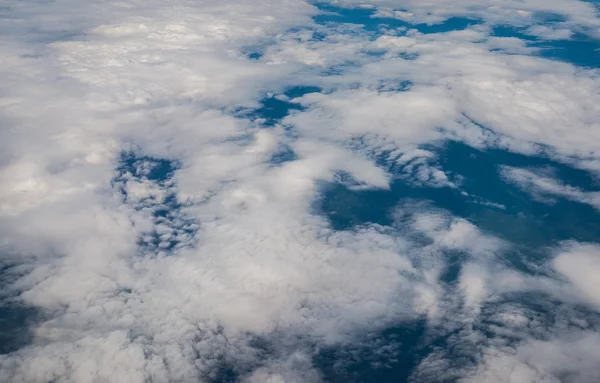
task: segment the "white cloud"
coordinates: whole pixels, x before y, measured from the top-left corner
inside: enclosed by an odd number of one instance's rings
[[[299,135],[347,144],[360,141],[360,149],[372,153],[385,152],[408,153],[418,146],[453,138],[479,148],[494,147],[531,155],[543,153],[568,164],[597,172],[600,168],[596,144],[598,104],[593,96],[600,89],[597,73],[591,70],[579,70],[568,64],[530,56],[531,49],[515,43],[518,39],[490,37],[486,29],[476,27],[470,30],[430,35],[410,32],[405,36],[382,36],[372,42],[372,49],[385,51],[384,55],[360,61],[361,65],[342,66],[342,74],[316,79],[311,75],[305,79],[326,88],[325,92],[308,94],[296,100],[309,109],[289,116],[283,122],[292,126]],[[370,47],[356,44],[355,55],[363,54]],[[410,86],[400,93],[396,89],[401,81]],[[329,53],[326,44],[312,48]]]
[[[450,379],[468,382],[595,382],[600,375],[598,364],[598,316],[592,312],[598,311],[597,276],[598,246],[569,242],[558,249],[558,255],[549,263],[553,270],[547,270],[548,277],[522,275],[503,267],[471,262],[464,265],[458,286],[464,295],[464,308],[474,315],[461,315],[459,311],[453,314],[456,322],[450,330],[456,332],[446,338],[447,346],[438,348],[423,360],[413,376],[414,381],[425,381]],[[554,270],[565,280],[555,279]],[[547,301],[541,298],[547,294],[553,297]],[[532,294],[539,299],[528,299]]]
[[[564,300],[554,280],[529,278],[497,262],[507,245],[468,222],[423,205],[397,207],[412,218],[388,228],[368,224],[345,231],[333,231],[326,218],[313,214],[320,182],[333,182],[338,172],[345,172],[363,189],[389,189],[393,165],[402,167],[404,179],[419,185],[461,187],[430,151],[419,147],[456,139],[480,148],[497,147],[535,154],[542,145],[583,167],[600,169],[596,147],[598,73],[533,57],[523,43],[490,37],[486,28],[436,35],[383,36],[375,40],[361,33],[344,36],[340,29],[319,27],[328,37],[316,41],[309,30],[316,8],[302,1],[229,2],[111,3],[62,0],[25,5],[10,0],[7,10],[12,16],[0,29],[5,46],[0,54],[1,104],[0,159],[0,243],[32,271],[7,287],[6,294],[44,311],[31,344],[0,358],[0,380],[20,382],[73,381],[210,381],[223,365],[237,366],[246,381],[320,381],[310,356],[321,346],[340,345],[389,325],[426,316],[432,323],[475,321],[487,303],[507,292],[548,292]],[[506,16],[526,20],[536,11],[558,11],[585,28],[597,25],[586,4],[560,1],[548,5],[532,1],[484,8],[467,1],[452,10],[424,3],[406,2],[407,12],[393,15],[429,22],[454,14],[479,16],[492,23]],[[236,111],[255,108],[265,94],[281,94],[288,86],[314,84],[324,89],[290,100],[304,107],[268,130]],[[593,260],[584,251],[565,266],[560,255],[554,266],[589,301],[593,301]],[[179,164],[168,180],[152,180],[149,164],[140,164],[135,175],[116,172],[123,151]],[[461,269],[458,286],[441,281],[451,251],[463,253],[468,263]],[[589,193],[547,181],[535,183],[542,191],[592,203]],[[295,160],[273,165],[269,158],[285,145],[295,152]],[[547,366],[548,375],[561,373],[547,365],[558,353],[539,359],[527,356],[535,365]],[[253,343],[260,337],[278,350],[266,357]],[[168,217],[158,215],[172,197],[176,206]],[[588,268],[585,279],[574,280],[580,266]],[[590,378],[595,372],[586,361],[581,366]],[[246,56],[255,50],[265,54],[257,60]],[[585,343],[569,340],[580,354]],[[320,72],[335,69],[339,75],[322,76]],[[387,164],[375,162],[379,155],[387,155]],[[166,252],[172,241],[181,244]],[[157,246],[141,246],[157,239]]]
[[[589,383],[597,381],[600,376],[600,370],[598,366],[598,334],[591,331],[574,331],[573,333],[549,340],[530,340],[516,347],[490,348],[484,350],[482,356],[482,363],[468,376],[460,380],[467,382],[511,383],[524,382],[582,382]]]
[[[526,30],[527,34],[534,36],[543,40],[567,40],[571,38],[573,34],[572,30],[566,29],[555,29],[547,26],[541,25],[536,25]]]
[[[547,199],[555,196],[590,205],[596,209],[600,210],[600,191],[584,191],[576,187],[564,184],[552,177],[547,175],[537,173],[531,170],[508,167],[501,167],[501,173],[509,182],[513,183],[543,201],[549,201]]]
[[[600,308],[600,248],[595,245],[586,245],[574,244],[566,247],[553,261],[554,268],[576,287],[584,299],[597,308]]]

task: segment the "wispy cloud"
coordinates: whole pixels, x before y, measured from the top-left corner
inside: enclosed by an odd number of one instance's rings
[[[550,175],[545,174],[526,169],[513,168],[509,167],[501,167],[501,174],[510,182],[515,184],[538,199],[544,201],[553,202],[553,198],[558,197],[590,205],[596,209],[600,210],[600,191],[584,191],[577,187],[566,185]]]

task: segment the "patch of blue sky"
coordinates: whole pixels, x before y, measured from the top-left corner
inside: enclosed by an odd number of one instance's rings
[[[476,19],[461,17],[451,17],[441,23],[437,24],[411,24],[411,28],[416,29],[421,33],[425,34],[444,33],[453,31],[457,31],[464,30],[477,25],[481,24],[481,21]]]
[[[241,116],[248,118],[261,120],[261,125],[267,127],[272,127],[278,123],[292,112],[295,111],[305,110],[303,106],[296,102],[290,101],[296,98],[301,97],[306,94],[323,91],[320,87],[308,85],[300,86],[290,87],[280,95],[268,95],[259,101],[261,107],[248,111],[242,111]]]
[[[116,168],[119,174],[129,173],[136,178],[145,178],[151,181],[163,183],[170,180],[179,166],[177,162],[166,159],[150,157],[148,156],[139,156],[132,152],[125,152],[121,154],[119,163]]]
[[[496,37],[513,38],[517,38],[526,41],[528,46],[539,49],[535,53],[541,57],[567,62],[577,66],[593,68],[600,68],[600,40],[583,33],[577,32],[573,33],[569,38],[561,39],[548,39],[542,38],[528,34],[528,28],[508,25],[499,25],[492,28],[491,35]]]
[[[524,247],[553,246],[564,240],[575,240],[587,242],[600,242],[600,213],[591,206],[557,197],[550,203],[532,199],[531,195],[519,188],[506,182],[499,173],[499,165],[552,167],[563,180],[579,186],[584,185],[592,186],[595,182],[586,172],[539,157],[530,157],[495,149],[480,151],[461,143],[450,141],[436,152],[441,167],[445,172],[460,176],[461,182],[458,188],[434,188],[409,182],[403,177],[393,181],[389,190],[359,190],[349,187],[347,181],[324,185],[320,209],[329,219],[333,228],[339,230],[346,230],[365,224],[394,225],[392,211],[404,200],[426,200],[456,216],[467,219],[485,231]]]
[[[322,12],[312,18],[318,24],[324,25],[337,24],[352,24],[360,26],[364,31],[372,33],[381,33],[393,29],[405,29],[409,24],[401,20],[390,18],[384,18],[374,17],[375,11],[371,9],[355,8],[347,8],[337,7],[327,4],[318,3],[314,5]]]
[[[35,325],[39,323],[43,317],[42,311],[35,307],[25,304],[16,296],[19,292],[11,288],[18,279],[31,271],[29,266],[22,265],[8,257],[0,261],[0,356],[17,350],[25,346],[31,342],[35,335],[34,331]],[[8,251],[5,247],[2,254],[6,257]]]
[[[280,123],[286,116],[295,111],[300,111],[305,109],[302,105],[297,102],[292,102],[293,99],[298,98],[310,93],[321,92],[322,88],[310,85],[289,87],[281,95],[269,95],[263,98],[259,102],[261,107],[251,110],[241,110],[238,114],[240,117],[253,119],[255,122],[259,122],[259,126],[263,128],[271,128]],[[270,163],[274,165],[279,165],[296,159],[297,155],[290,146],[285,144],[271,155]],[[292,135],[289,125],[286,130],[288,135]]]
[[[133,203],[134,208],[151,212],[154,222],[154,230],[143,234],[139,240],[140,249],[144,252],[170,252],[181,247],[189,246],[198,227],[195,221],[186,217],[181,210],[183,206],[177,198],[173,178],[175,172],[180,166],[178,162],[167,159],[144,156],[139,156],[133,152],[123,152],[116,169],[117,175],[113,180],[113,185],[121,192],[126,203]],[[130,199],[128,188],[129,182],[155,189],[155,193],[151,192],[141,197],[135,196]]]
[[[394,81],[386,81],[382,82],[378,89],[379,91],[384,92],[405,92],[410,90],[414,84],[412,81],[399,79]]]
[[[279,98],[275,96],[272,96],[261,99],[260,102],[261,106],[257,109],[251,111],[249,117],[258,118],[265,121],[261,124],[266,127],[273,126],[285,117],[295,110],[302,110],[302,106],[300,104],[291,102],[285,99]]]
[[[379,34],[395,31],[405,31],[409,29],[415,29],[424,34],[442,33],[459,30],[463,30],[471,26],[482,23],[478,20],[464,17],[451,17],[441,23],[435,24],[414,24],[395,18],[380,17],[376,15],[376,11],[372,9],[362,8],[346,8],[333,6],[329,4],[317,3],[316,5],[322,13],[313,17],[316,23],[323,24],[342,23],[360,25],[364,31]]]
[[[248,53],[247,57],[252,60],[256,60],[260,59],[263,55],[262,53],[256,52],[250,52],[252,53]]]
[[[412,24],[395,18],[376,17],[376,10],[363,8],[348,8],[336,7],[329,4],[315,4],[323,12],[313,17],[315,22],[322,25],[341,24],[351,24],[360,26],[360,30],[377,36],[382,34],[415,29],[421,33],[426,34],[442,33],[461,30],[482,24],[481,20],[465,17],[451,17],[438,24]],[[600,40],[580,31],[574,32],[569,38],[553,39],[551,35],[547,37],[532,35],[528,26],[505,25],[496,25],[491,27],[491,35],[495,37],[505,37],[516,38],[526,41],[530,47],[538,48],[537,55],[547,58],[568,62],[578,66],[595,68],[600,67]],[[566,21],[565,17],[557,14],[539,12],[533,15],[532,19],[536,24],[551,28],[559,28]]]
[[[34,307],[30,307],[15,303],[0,302],[0,355],[9,353],[19,349],[30,343],[35,335],[33,329],[35,328],[34,324],[38,322],[41,316],[40,310]]]
[[[322,90],[320,87],[307,85],[301,85],[303,86],[298,86],[292,87],[288,89],[284,92],[284,95],[292,99],[294,98],[301,97],[307,94],[312,93],[321,92]]]
[[[418,320],[405,323],[398,327],[392,327],[373,334],[355,343],[342,346],[322,348],[313,358],[313,362],[323,375],[324,381],[331,382],[365,383],[374,382],[399,382],[408,381],[417,363],[431,351],[425,342],[426,326],[426,320]]]

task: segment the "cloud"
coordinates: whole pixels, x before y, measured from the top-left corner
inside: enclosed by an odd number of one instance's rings
[[[537,278],[510,268],[504,257],[512,246],[477,227],[475,223],[422,202],[402,202],[394,208],[391,227],[365,223],[337,232],[316,207],[323,183],[336,182],[343,173],[355,191],[387,190],[396,179],[413,186],[460,188],[460,178],[439,161],[437,149],[448,140],[458,140],[480,149],[499,148],[522,153],[551,155],[558,160],[597,172],[598,73],[531,56],[536,51],[521,41],[491,36],[490,26],[504,19],[529,28],[529,34],[541,33],[535,17],[541,10],[566,16],[561,32],[598,26],[588,4],[572,1],[506,3],[495,8],[461,0],[451,7],[405,1],[402,10],[383,2],[376,12],[416,22],[439,22],[453,15],[483,18],[487,25],[446,33],[425,34],[406,30],[379,35],[366,31],[347,34],[349,27],[317,25],[311,18],[319,9],[304,1],[227,2],[110,3],[61,0],[26,5],[9,0],[0,34],[5,46],[0,54],[0,123],[7,128],[0,130],[0,242],[8,283],[1,297],[41,310],[30,344],[0,357],[0,380],[17,382],[168,381],[215,381],[229,370],[238,381],[317,382],[324,379],[312,358],[323,348],[351,344],[365,336],[402,323],[426,320],[431,333],[446,336],[457,329],[470,340],[483,339],[481,348],[475,347],[476,363],[460,369],[455,376],[490,379],[507,365],[515,365],[515,377],[550,380],[567,373],[581,381],[597,377],[594,360],[582,357],[591,343],[575,332],[560,331],[545,341],[522,330],[532,323],[529,310],[505,310],[502,300],[510,294],[547,294],[558,300],[595,303],[594,246],[566,248]],[[510,168],[508,178],[544,194],[561,196],[596,206],[594,194],[519,169]],[[522,341],[512,352],[493,344],[477,326],[497,314],[512,329],[504,339],[521,331]],[[295,111],[271,126],[245,112],[259,109],[265,96],[295,104]],[[578,358],[579,375],[560,364],[562,343]],[[322,90],[294,97],[281,95],[291,87],[311,85]],[[442,351],[421,362],[421,369],[445,361]],[[289,161],[273,162],[272,157],[286,149],[295,154]],[[503,307],[490,314],[495,303]]]
[[[584,298],[592,305],[596,307],[600,307],[600,296],[598,293],[598,276],[600,272],[600,248],[594,245],[576,244],[571,244],[566,246],[563,250],[553,261],[554,268],[576,287]]]
[[[448,334],[444,345],[435,347],[435,351],[422,360],[412,377],[413,381],[439,381],[447,379],[469,382],[519,382],[523,381],[542,382],[592,382],[598,379],[600,372],[597,366],[597,344],[599,319],[594,274],[597,270],[598,249],[596,245],[569,242],[556,249],[558,255],[550,261],[544,277],[520,274],[506,268],[471,261],[463,266],[459,287],[464,296],[464,307],[471,315],[455,314],[455,323],[443,330]],[[550,295],[552,299],[543,299],[543,295]]]
[[[509,167],[501,167],[501,175],[510,182],[515,184],[525,191],[529,192],[535,197],[543,201],[547,201],[551,198],[555,196],[590,205],[596,209],[600,210],[600,192],[594,191],[584,191],[576,187],[564,184],[552,177],[529,170]]]
[[[572,30],[566,29],[553,29],[553,28],[541,25],[538,25],[531,27],[527,30],[527,34],[534,36],[541,39],[550,40],[567,40],[571,38],[573,34]]]
[[[416,146],[434,143],[449,139],[458,140],[479,148],[499,148],[529,155],[545,155],[570,165],[595,171],[600,168],[594,138],[598,122],[595,117],[599,112],[594,99],[587,96],[596,93],[600,85],[596,71],[576,69],[572,65],[530,56],[536,51],[514,42],[520,40],[490,36],[489,31],[475,26],[468,30],[437,34],[423,34],[413,31],[401,36],[384,35],[371,42],[371,46],[354,44],[355,56],[372,49],[382,51],[383,55],[368,58],[358,65],[348,63],[339,67],[340,75],[319,78],[318,83],[326,91],[307,94],[297,99],[307,110],[287,116],[282,123],[292,126],[297,134],[345,144],[360,141],[361,149],[373,153],[385,151],[409,152]],[[326,45],[319,42],[313,49],[325,51]],[[316,83],[311,75],[305,81]],[[399,90],[400,83],[411,84]]]

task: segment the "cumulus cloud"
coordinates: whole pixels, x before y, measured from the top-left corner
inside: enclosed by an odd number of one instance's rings
[[[0,28],[3,47],[0,57],[0,124],[0,223],[3,270],[9,282],[1,296],[44,313],[32,327],[32,342],[0,358],[0,380],[19,382],[78,382],[215,381],[228,369],[241,382],[317,382],[324,379],[312,358],[321,348],[350,344],[363,336],[409,321],[426,320],[433,335],[460,334],[482,347],[464,347],[476,361],[455,374],[466,379],[493,381],[506,364],[515,367],[514,379],[591,381],[597,377],[595,358],[585,358],[584,351],[595,339],[582,337],[597,328],[593,318],[577,331],[559,331],[547,340],[531,334],[533,310],[507,309],[502,300],[511,294],[546,294],[566,304],[574,297],[595,308],[596,249],[593,245],[568,247],[535,277],[513,269],[503,257],[512,245],[478,228],[475,223],[422,202],[404,202],[394,207],[391,227],[365,223],[339,232],[315,208],[323,183],[337,182],[341,173],[352,179],[351,191],[386,190],[398,179],[412,186],[460,189],[460,178],[439,163],[435,148],[452,139],[480,149],[497,148],[528,154],[543,154],[592,171],[600,170],[597,95],[600,84],[597,72],[531,56],[536,51],[518,39],[492,37],[490,27],[506,19],[534,34],[546,33],[539,24],[539,12],[556,13],[566,18],[552,38],[564,38],[577,27],[592,35],[599,24],[588,3],[568,0],[509,2],[497,5],[460,1],[448,8],[428,2],[377,2],[376,15],[433,24],[454,16],[481,18],[486,25],[455,32],[426,34],[407,29],[378,35],[365,31],[348,34],[348,26],[318,25],[310,18],[320,10],[304,1],[112,3],[63,0],[28,4],[10,0],[5,10],[10,16]],[[598,207],[596,195],[522,169],[504,168],[505,178],[537,193],[564,197]],[[293,105],[295,111],[270,126],[245,111],[259,109],[265,95]],[[496,315],[512,335],[521,334],[518,347],[493,344],[477,326]],[[437,351],[424,360],[414,377],[445,363],[445,355]],[[282,95],[292,87],[309,85],[318,90],[295,96]],[[565,368],[563,344],[579,362]],[[274,164],[272,157],[288,149],[293,158]]]
[[[600,307],[600,296],[598,293],[598,278],[600,271],[600,248],[594,245],[574,244],[568,244],[565,248],[553,261],[554,268],[576,287],[582,296],[590,303],[597,308]]]

